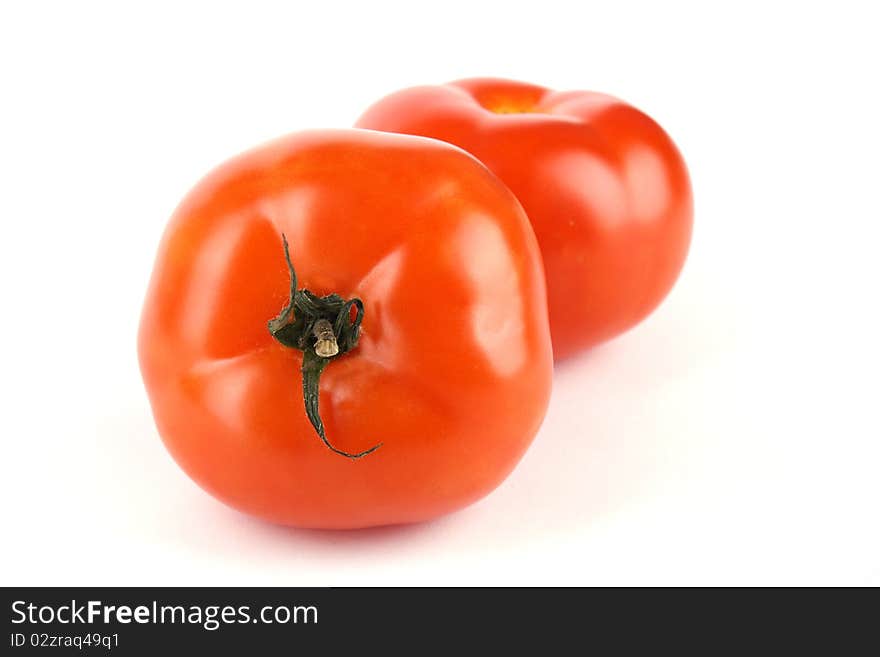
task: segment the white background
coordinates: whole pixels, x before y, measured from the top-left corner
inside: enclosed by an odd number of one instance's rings
[[[878,424],[878,252],[880,248],[880,152],[877,24],[871,3],[717,3],[507,2],[238,3],[235,8],[219,3],[4,3],[0,15],[0,164],[2,387],[0,483],[3,508],[1,584],[360,585],[437,584],[880,584],[880,428]],[[423,525],[352,532],[301,531],[269,525],[227,509],[192,484],[167,455],[156,433],[137,369],[135,337],[140,307],[161,230],[180,197],[213,165],[256,143],[299,128],[349,126],[369,103],[396,88],[478,75],[510,77],[564,89],[589,88],[621,96],[653,115],[676,139],[691,169],[696,199],[695,235],[685,272],[665,305],[636,330],[560,368],[546,422],[519,468],[494,494],[460,513]]]

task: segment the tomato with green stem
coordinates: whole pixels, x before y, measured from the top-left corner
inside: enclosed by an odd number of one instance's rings
[[[492,173],[464,151],[438,141],[369,131],[301,132],[256,148],[222,165],[200,182],[176,210],[161,242],[140,325],[139,350],[141,368],[159,432],[173,457],[196,482],[230,506],[272,521],[301,527],[350,528],[419,521],[457,510],[487,494],[513,470],[540,426],[549,398],[552,363],[542,266],[535,237],[518,201]]]
[[[637,324],[657,307],[675,283],[689,248],[693,216],[691,187],[683,158],[669,136],[655,121],[631,105],[607,95],[585,91],[558,92],[532,84],[488,78],[463,80],[446,85],[416,87],[399,91],[377,102],[356,122],[358,127],[430,137],[460,146],[480,159],[509,186],[523,205],[537,234],[545,268],[554,354],[558,360],[609,339]]]

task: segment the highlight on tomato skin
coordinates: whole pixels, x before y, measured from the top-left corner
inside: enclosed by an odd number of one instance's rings
[[[414,87],[393,93],[372,105],[356,123],[357,127],[436,138],[458,146],[473,154],[503,180],[521,202],[538,237],[545,269],[554,357],[560,360],[617,336],[646,318],[670,292],[683,266],[689,248],[693,219],[692,191],[686,165],[674,142],[653,119],[620,99],[591,91],[554,91],[538,85],[501,79],[475,78],[442,85]]]
[[[176,209],[161,240],[140,323],[138,346],[141,369],[159,433],[174,460],[204,489],[235,509],[274,522],[300,527],[342,529],[422,521],[460,509],[488,494],[513,470],[540,427],[549,400],[552,360],[543,271],[536,238],[517,199],[487,168],[461,149],[435,140],[363,130],[299,132],[255,148],[222,164],[197,184]]]

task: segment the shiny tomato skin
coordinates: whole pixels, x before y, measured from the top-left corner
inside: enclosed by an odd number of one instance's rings
[[[468,79],[441,86],[416,87],[397,92],[377,102],[356,122],[358,127],[432,137],[460,146],[480,159],[508,185],[523,205],[536,232],[544,261],[554,354],[557,360],[616,336],[643,320],[670,291],[685,261],[691,237],[693,210],[691,186],[685,163],[674,143],[659,125],[642,112],[616,98],[593,92],[557,92],[535,85],[499,79]]]
[[[352,528],[421,521],[454,511],[486,495],[512,471],[540,426],[550,395],[552,361],[543,274],[537,242],[519,202],[495,176],[466,152],[436,140],[359,130],[300,132],[249,151],[220,166],[197,184],[174,213],[161,242],[142,315],[138,340],[141,369],[159,431],[174,460],[204,489],[238,510],[278,523],[310,528]],[[356,461],[333,453],[321,442],[303,412],[301,352],[275,342],[266,327],[287,300],[289,280],[282,249],[282,232],[287,237],[301,286],[321,295],[332,293],[363,299],[365,313],[358,347],[327,365],[320,380],[320,409],[329,439],[336,447],[355,452],[382,442],[380,449]]]

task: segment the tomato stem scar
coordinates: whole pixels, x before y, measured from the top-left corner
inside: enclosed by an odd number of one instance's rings
[[[291,260],[286,236],[282,233],[283,248],[290,280],[289,299],[279,314],[268,322],[268,328],[274,339],[285,346],[303,351],[302,374],[303,396],[307,417],[321,440],[334,453],[353,459],[358,459],[371,453],[381,447],[382,442],[362,452],[352,453],[341,450],[333,446],[326,437],[324,426],[319,413],[319,382],[321,374],[329,362],[346,354],[357,346],[365,308],[358,297],[347,300],[335,293],[320,297],[305,289],[297,289],[297,276]],[[356,310],[355,319],[351,319],[352,307]]]

